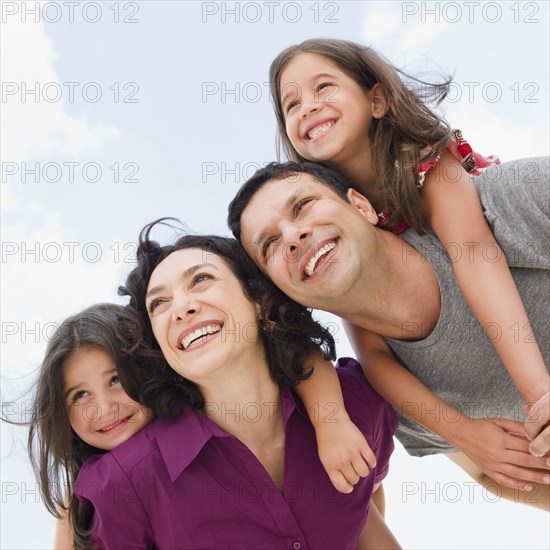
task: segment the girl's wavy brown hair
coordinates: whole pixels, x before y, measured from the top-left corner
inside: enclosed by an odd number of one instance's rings
[[[74,492],[74,484],[80,468],[87,458],[105,452],[84,442],[72,429],[65,397],[63,379],[65,367],[75,353],[87,348],[104,350],[113,359],[124,389],[134,400],[139,401],[139,394],[142,383],[138,376],[142,371],[158,368],[153,355],[144,346],[142,336],[143,325],[140,318],[132,308],[114,304],[105,303],[92,306],[66,319],[60,324],[49,342],[36,384],[33,404],[29,422],[23,424],[29,425],[28,448],[29,456],[39,483],[42,498],[48,511],[59,519],[67,516],[73,532],[75,550],[89,549],[88,537],[90,533],[91,511],[80,503]]]
[[[350,77],[365,91],[371,90],[375,84],[381,83],[388,93],[389,99],[388,113],[380,119],[373,119],[369,132],[371,144],[373,170],[377,180],[376,187],[384,193],[387,206],[393,211],[393,223],[404,217],[419,233],[427,226],[426,212],[420,198],[417,186],[418,176],[418,165],[432,160],[442,153],[450,138],[450,128],[447,122],[429,108],[428,104],[439,105],[447,95],[452,79],[448,78],[437,84],[425,82],[406,73],[395,67],[372,49],[349,41],[334,39],[311,39],[285,49],[272,62],[269,72],[270,87],[278,128],[277,156],[281,161],[281,148],[290,160],[301,163],[307,160],[298,153],[287,136],[284,111],[282,107],[280,76],[290,61],[301,53],[312,53],[324,56],[337,66]]]

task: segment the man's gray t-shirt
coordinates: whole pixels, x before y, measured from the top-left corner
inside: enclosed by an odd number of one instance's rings
[[[500,327],[495,324],[489,328],[491,340],[486,334],[465,300],[457,285],[451,259],[469,253],[474,244],[458,244],[447,253],[433,232],[420,236],[412,228],[399,236],[425,256],[432,265],[440,285],[441,301],[440,319],[432,333],[424,340],[411,342],[386,338],[389,345],[404,365],[437,396],[470,418],[499,417],[524,421],[524,402],[491,342],[506,330],[518,335],[518,326]],[[492,167],[474,179],[489,224],[506,257],[546,365],[550,365],[550,204],[549,163],[546,157],[516,161]],[[398,411],[400,426],[396,435],[411,455],[420,456],[456,450],[444,440]],[[412,401],[404,406],[440,421],[452,422],[457,420],[449,409],[433,410]],[[487,261],[495,261],[497,251],[493,245],[482,250],[482,257]]]

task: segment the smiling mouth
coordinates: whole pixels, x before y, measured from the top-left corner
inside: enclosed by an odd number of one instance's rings
[[[307,137],[311,140],[333,127],[335,123],[335,121],[328,121],[326,122],[316,126],[307,133]]]
[[[199,343],[206,340],[208,336],[220,332],[222,328],[222,324],[212,324],[203,326],[197,329],[183,338],[179,349],[186,350],[193,344]]]
[[[311,277],[314,272],[318,262],[327,254],[331,251],[336,247],[336,243],[333,241],[331,241],[322,246],[312,257],[308,262],[304,270],[306,277]]]
[[[123,424],[124,424],[130,419],[132,415],[130,415],[120,420],[106,426],[97,431],[104,434],[108,434],[116,428]]]

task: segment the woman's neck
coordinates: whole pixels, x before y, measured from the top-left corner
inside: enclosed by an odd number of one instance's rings
[[[279,491],[284,493],[284,427],[279,386],[270,377],[266,359],[263,349],[249,357],[242,358],[236,363],[227,366],[219,381],[210,381],[200,386],[205,399],[204,414],[214,422],[245,444],[261,463]]]
[[[205,399],[204,414],[211,420],[246,444],[251,449],[261,447],[282,432],[282,412],[279,386],[271,379],[264,353],[260,355],[255,354],[224,369],[223,377],[219,380],[210,380],[201,386],[201,390]]]

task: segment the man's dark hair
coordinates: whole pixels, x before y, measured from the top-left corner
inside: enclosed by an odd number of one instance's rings
[[[273,162],[257,170],[253,176],[243,184],[229,205],[228,210],[228,226],[237,240],[241,243],[241,217],[244,210],[254,196],[266,183],[293,177],[298,181],[300,174],[308,174],[314,177],[316,181],[328,187],[347,203],[348,200],[346,194],[351,185],[347,179],[342,174],[331,169],[320,163],[306,162],[301,163],[291,162],[280,163]]]

